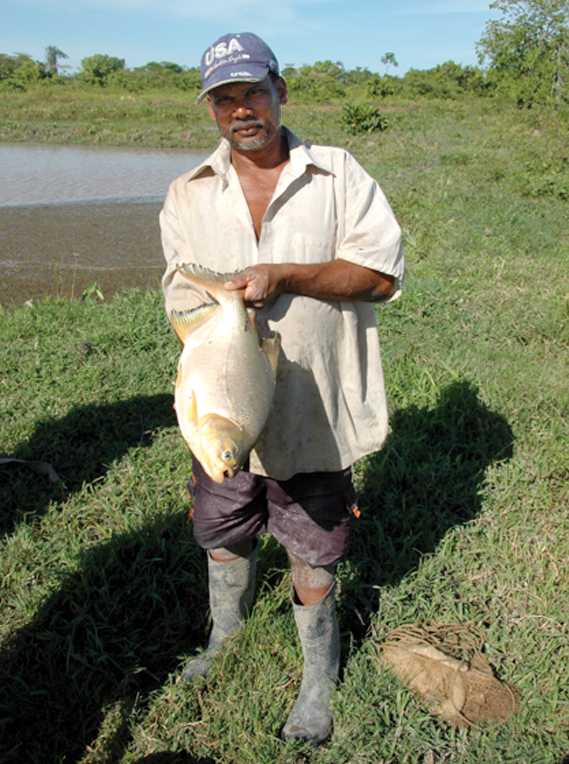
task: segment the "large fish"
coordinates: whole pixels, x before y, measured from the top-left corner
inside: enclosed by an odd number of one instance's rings
[[[254,312],[245,308],[242,290],[227,291],[222,285],[235,274],[221,274],[191,263],[177,265],[178,270],[191,282],[203,288],[216,302],[184,313],[172,312],[171,319],[174,328],[184,345],[179,362],[175,393],[175,406],[180,429],[192,452],[212,479],[221,485],[226,477],[232,478],[239,472],[265,426],[272,403],[280,343],[278,336],[260,340],[254,321]]]

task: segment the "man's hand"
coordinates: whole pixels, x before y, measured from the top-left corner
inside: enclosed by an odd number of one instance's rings
[[[292,263],[272,264],[261,264],[245,269],[223,285],[229,290],[244,289],[244,298],[247,305],[257,308],[263,308],[283,291],[330,301],[383,301],[389,299],[393,292],[395,277],[340,259],[320,264],[296,264]]]
[[[287,266],[276,264],[261,264],[248,268],[235,275],[232,279],[224,284],[225,289],[234,290],[240,289],[244,290],[244,296],[245,304],[251,307],[262,308],[285,290],[285,270]]]

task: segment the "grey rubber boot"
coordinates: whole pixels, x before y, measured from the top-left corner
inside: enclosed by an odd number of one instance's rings
[[[300,739],[317,744],[323,742],[329,735],[332,724],[332,714],[330,704],[331,693],[338,680],[340,654],[339,631],[335,608],[335,584],[333,583],[325,596],[316,603],[306,606],[293,603],[294,613],[304,657],[303,676],[299,696],[282,731],[282,738],[287,739]]]
[[[235,634],[241,629],[243,621],[251,609],[254,597],[256,569],[257,543],[249,555],[226,561],[215,561],[208,552],[208,582],[210,606],[213,624],[206,649],[202,654],[190,660],[181,675],[183,680],[190,681],[197,676],[207,676],[211,668],[215,654],[222,648],[224,640]]]

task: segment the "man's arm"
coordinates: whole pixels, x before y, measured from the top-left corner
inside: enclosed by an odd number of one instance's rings
[[[296,264],[292,263],[272,264],[261,264],[245,269],[224,285],[227,290],[244,289],[245,303],[258,308],[263,307],[280,294],[286,292],[332,301],[361,301],[376,302],[388,300],[393,293],[395,277],[341,259],[337,259],[329,262],[314,264]]]

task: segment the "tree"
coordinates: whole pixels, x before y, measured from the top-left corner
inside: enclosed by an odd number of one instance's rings
[[[139,92],[150,89],[177,89],[198,93],[201,89],[200,70],[196,68],[187,69],[175,63],[164,61],[159,63],[152,61],[143,66],[132,69],[118,69],[106,78],[105,84],[124,89],[130,92]]]
[[[42,70],[40,64],[34,61],[30,60],[22,63],[15,71],[13,77],[15,81],[20,83],[24,88],[28,86],[36,84],[42,78]]]
[[[53,76],[58,74],[58,59],[68,59],[67,55],[55,46],[51,45],[46,47],[46,68],[48,76]]]
[[[32,60],[28,54],[21,53],[17,53],[11,56],[0,54],[0,85],[2,90],[8,90],[13,89],[26,91],[28,87],[36,85],[46,75],[42,64]]]
[[[87,83],[102,86],[106,85],[110,76],[117,71],[124,70],[125,66],[125,60],[103,54],[97,54],[82,59],[81,64],[82,68],[77,77]]]
[[[386,52],[382,58],[381,57],[381,61],[386,67],[386,74],[388,74],[389,66],[391,65],[398,68],[398,63],[393,52]]]
[[[318,61],[312,66],[304,65],[294,71],[287,67],[286,72],[287,81],[290,93],[297,99],[301,101],[327,102],[335,98],[344,97],[346,89],[346,72],[342,62],[324,61]]]
[[[27,54],[21,53],[17,53],[13,55],[0,54],[0,80],[10,79],[14,74],[22,65],[32,61],[31,57]]]
[[[529,107],[535,102],[553,102],[558,106],[568,98],[567,85],[569,78],[569,0],[495,0],[490,7],[501,11],[503,15],[501,19],[487,22],[484,34],[477,45],[480,64],[489,63],[488,76],[497,89],[515,96],[520,106],[525,105]]]

